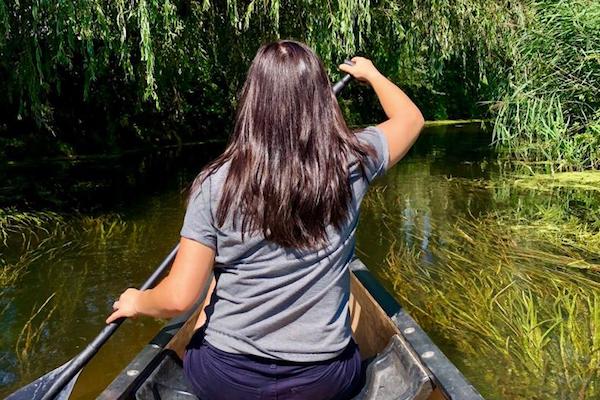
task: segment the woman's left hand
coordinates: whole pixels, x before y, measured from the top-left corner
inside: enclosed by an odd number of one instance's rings
[[[119,300],[114,302],[113,305],[114,312],[107,318],[106,323],[108,324],[120,318],[125,317],[132,318],[140,315],[138,310],[138,306],[139,298],[142,292],[137,289],[130,288],[123,292],[120,297]]]

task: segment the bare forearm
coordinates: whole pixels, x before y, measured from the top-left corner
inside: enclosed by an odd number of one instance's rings
[[[419,109],[403,91],[379,72],[369,59],[362,57],[353,57],[354,65],[342,64],[340,69],[351,74],[357,79],[368,82],[374,90],[388,119],[376,125],[384,134],[388,143],[389,159],[388,168],[390,168],[404,156],[416,140],[424,124],[423,116]]]
[[[156,288],[143,291],[132,288],[127,289],[120,295],[119,300],[113,304],[113,313],[107,318],[106,323],[110,323],[124,317],[133,317],[141,315],[151,316],[157,318],[168,318],[177,315],[183,311],[182,307],[174,301],[173,297],[168,295],[170,284],[167,277]]]
[[[212,249],[187,239],[182,239],[181,246],[169,275],[154,288],[141,293],[137,305],[139,313],[160,318],[167,318],[180,314],[191,307],[195,303],[211,274],[215,253]]]
[[[158,286],[153,289],[146,290],[140,293],[139,300],[137,304],[138,312],[141,314],[157,318],[168,318],[176,316],[186,309],[176,302],[173,293],[175,293],[168,288],[168,282],[163,282],[163,284]]]
[[[168,276],[159,283],[155,288],[144,291],[130,288],[121,294],[118,301],[113,304],[114,311],[105,322],[110,323],[122,317],[133,317],[139,315],[146,315],[161,318],[167,318],[177,315],[191,307],[199,297],[212,271],[215,255],[215,250],[205,245],[186,238],[182,238],[178,252]]]

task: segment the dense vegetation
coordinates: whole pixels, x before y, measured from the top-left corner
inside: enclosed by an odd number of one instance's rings
[[[335,78],[337,64],[350,55],[362,53],[373,58],[382,71],[404,87],[414,97],[429,119],[494,116],[496,141],[509,155],[525,161],[550,161],[552,169],[597,168],[600,160],[600,3],[593,0],[541,0],[497,1],[473,0],[381,1],[351,0],[326,1],[230,0],[226,2],[177,0],[58,2],[36,0],[0,2],[0,88],[5,95],[0,102],[0,155],[16,158],[35,155],[102,153],[148,144],[174,143],[224,135],[229,126],[236,95],[250,61],[260,43],[282,37],[307,41],[321,56]],[[379,111],[374,99],[361,88],[354,88],[343,103],[351,123],[369,123]]]
[[[589,0],[452,1],[436,0],[413,2],[348,0],[322,1],[230,0],[226,2],[202,1],[143,0],[135,2],[97,0],[81,3],[31,0],[23,2],[0,2],[0,87],[3,92],[0,135],[4,156],[21,157],[37,152],[43,154],[103,153],[150,143],[172,143],[222,135],[227,131],[237,93],[252,55],[262,42],[285,36],[305,41],[315,48],[335,76],[335,66],[352,53],[371,56],[384,72],[408,90],[430,119],[494,115],[496,140],[510,155],[525,161],[552,161],[553,169],[596,168],[600,162],[600,2]],[[372,97],[357,87],[344,103],[352,123],[369,123],[378,109]]]
[[[550,170],[598,169],[600,165],[600,3],[596,0],[539,0],[529,3],[526,25],[517,31],[514,39],[511,58],[514,62],[510,71],[508,89],[499,93],[498,112],[495,127],[497,141],[511,155],[523,161],[549,162]]]
[[[43,154],[76,154],[115,151],[142,144],[196,140],[207,136],[222,135],[231,116],[236,94],[252,56],[262,42],[281,37],[294,38],[308,42],[321,56],[334,78],[337,64],[350,55],[362,53],[373,58],[378,66],[412,94],[430,119],[482,115],[488,107],[477,104],[480,100],[493,98],[507,83],[505,78],[511,67],[509,40],[515,27],[522,25],[523,5],[512,1],[433,0],[418,2],[344,0],[336,1],[204,1],[200,2],[167,0],[60,2],[31,0],[12,2],[0,1],[0,89],[6,94],[1,101],[1,135],[4,152],[12,158],[30,155],[36,150]],[[349,118],[355,123],[370,122],[377,107],[372,96],[363,96],[364,89],[356,88],[346,95]]]

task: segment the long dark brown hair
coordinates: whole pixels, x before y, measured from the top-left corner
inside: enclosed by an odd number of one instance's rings
[[[205,167],[193,184],[191,194],[209,176],[226,163],[230,163],[216,215],[216,223],[221,227],[230,213],[234,222],[240,216],[242,234],[260,229],[266,239],[285,247],[301,249],[311,249],[327,244],[327,225],[340,229],[347,216],[351,193],[349,181],[350,162],[358,162],[363,174],[367,155],[373,151],[371,147],[359,141],[346,125],[322,63],[312,50],[304,44],[295,41],[283,40],[264,45],[258,51],[251,65],[239,100],[233,134],[224,153]]]

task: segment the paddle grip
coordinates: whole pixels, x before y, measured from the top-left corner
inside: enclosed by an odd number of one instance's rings
[[[335,96],[337,96],[346,85],[351,81],[353,77],[349,74],[346,74],[343,78],[333,85],[332,89]],[[345,60],[344,62],[345,64],[353,66],[354,64],[355,63],[349,60]]]

